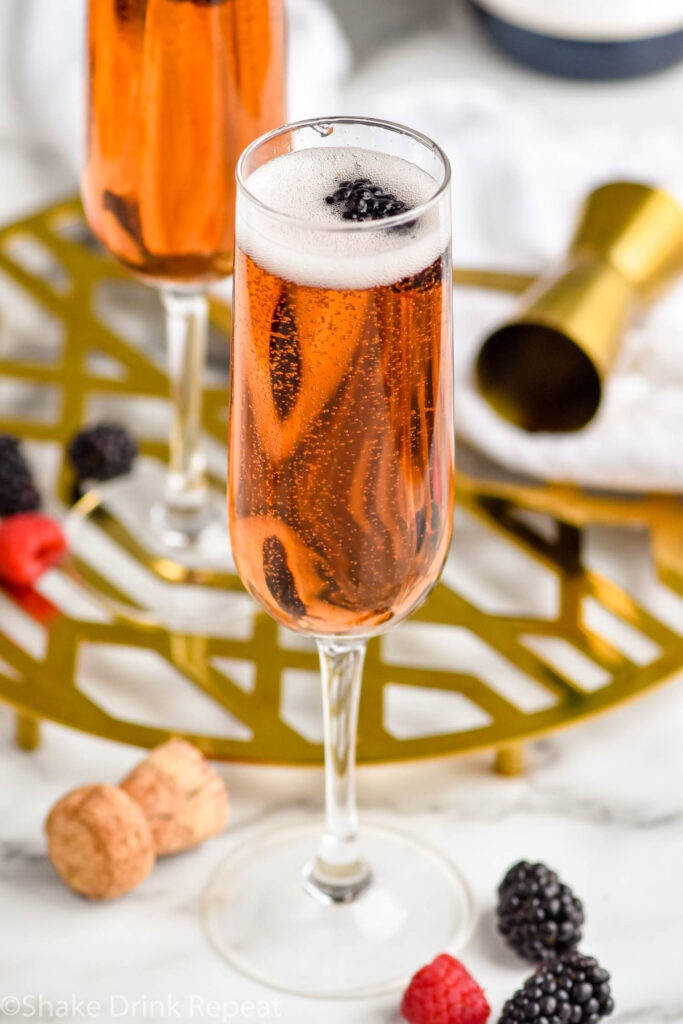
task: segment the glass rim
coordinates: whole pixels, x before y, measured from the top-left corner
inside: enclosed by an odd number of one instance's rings
[[[400,123],[377,118],[345,115],[337,115],[327,118],[309,118],[282,125],[254,139],[240,155],[235,173],[238,190],[251,202],[269,216],[284,222],[302,227],[309,231],[334,232],[351,232],[386,229],[386,221],[369,220],[354,222],[346,222],[330,225],[295,216],[270,206],[254,195],[249,189],[243,171],[245,163],[255,151],[273,139],[288,132],[308,127],[313,128],[339,124],[361,125],[389,130],[395,133],[409,136],[437,155],[441,161],[444,169],[444,176],[433,195],[422,203],[398,215],[391,217],[391,226],[396,226],[413,221],[427,212],[439,202],[448,189],[451,181],[451,167],[449,159],[442,148],[428,136],[421,132]]]

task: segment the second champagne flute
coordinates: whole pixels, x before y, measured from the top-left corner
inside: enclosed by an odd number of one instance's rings
[[[401,622],[420,604],[438,578],[448,550],[453,510],[454,446],[451,325],[450,170],[445,154],[428,138],[401,126],[373,120],[336,117],[286,126],[253,143],[239,162],[229,456],[229,512],[235,562],[248,590],[279,624],[317,641],[321,664],[325,746],[326,823],[275,830],[235,851],[218,870],[204,897],[204,919],[216,947],[235,965],[270,985],[316,997],[348,997],[374,994],[399,985],[411,971],[443,949],[460,947],[469,933],[474,917],[468,887],[455,868],[435,851],[409,836],[376,826],[359,836],[354,787],[354,762],[361,679],[367,641]]]
[[[149,539],[157,551],[205,555],[214,542],[200,544],[205,531],[225,529],[224,507],[212,500],[201,443],[202,382],[208,331],[207,285],[232,273],[235,193],[234,172],[239,153],[253,138],[284,120],[284,29],[282,0],[89,0],[89,83],[86,162],[83,180],[83,196],[88,222],[98,238],[133,274],[158,287],[167,318],[168,367],[172,410],[169,465],[164,486],[157,474],[147,478],[138,472],[117,502],[139,521],[150,519]]]

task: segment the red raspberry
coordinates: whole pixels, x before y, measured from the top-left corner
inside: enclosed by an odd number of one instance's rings
[[[61,558],[67,547],[66,539],[58,523],[44,515],[33,513],[21,513],[6,518],[0,522],[0,578],[11,584],[19,586],[28,586],[35,582],[46,570],[56,564]]]
[[[411,1024],[485,1024],[491,1012],[483,991],[461,963],[448,954],[442,954],[414,975],[403,997],[401,1008],[402,1016]]]

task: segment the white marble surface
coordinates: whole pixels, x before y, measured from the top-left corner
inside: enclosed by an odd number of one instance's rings
[[[557,866],[585,900],[587,911],[584,950],[598,956],[612,971],[617,1003],[614,1024],[683,1024],[683,999],[679,955],[683,942],[681,727],[683,723],[683,687],[671,684],[636,704],[532,747],[526,777],[507,781],[491,774],[489,755],[416,766],[371,768],[359,773],[362,813],[389,815],[403,828],[424,837],[457,861],[472,883],[480,909],[479,927],[461,957],[486,988],[496,1016],[506,996],[522,981],[526,969],[500,944],[491,922],[495,888],[505,868],[520,857],[542,858]],[[274,1019],[298,1024],[398,1024],[397,997],[336,1005],[272,993],[233,972],[209,947],[198,921],[198,898],[208,875],[236,835],[255,821],[275,821],[284,807],[303,813],[320,811],[321,777],[318,771],[222,767],[234,803],[230,831],[196,851],[163,860],[137,891],[119,902],[95,906],[75,897],[58,883],[46,858],[41,824],[48,807],[62,792],[86,780],[116,779],[126,772],[137,756],[132,750],[48,725],[42,750],[28,755],[12,748],[11,714],[0,708],[0,1021],[3,997],[43,997],[57,1007],[60,1000],[93,1000],[102,1020],[167,1020],[178,1006],[181,1020],[200,1019],[197,1000],[216,999],[233,1014],[233,1001],[253,1000]],[[172,999],[166,1016],[152,1011],[150,999]],[[250,1017],[240,1014],[226,1018],[242,1022]],[[135,1010],[130,1003],[147,999]]]
[[[495,888],[505,868],[520,857],[542,858],[557,867],[583,897],[588,912],[584,949],[598,956],[613,973],[617,1007],[614,1024],[683,1024],[683,989],[680,954],[683,949],[683,763],[680,738],[683,721],[683,677],[635,704],[532,747],[526,777],[508,781],[491,774],[488,754],[427,765],[363,769],[359,786],[362,813],[389,815],[404,829],[423,836],[457,861],[473,883],[480,909],[479,925],[462,958],[487,989],[496,1019],[505,998],[523,981],[526,971],[496,938],[491,915]],[[198,920],[198,898],[206,879],[231,842],[254,821],[275,821],[284,808],[319,813],[321,804],[321,774],[316,771],[223,767],[234,809],[229,832],[196,851],[164,861],[134,894],[112,905],[89,905],[59,885],[46,858],[41,824],[50,805],[67,789],[88,780],[116,780],[135,762],[135,751],[51,726],[45,727],[43,749],[33,754],[20,753],[12,744],[12,714],[0,705],[0,1019],[161,1021],[228,1020],[274,1019],[297,1024],[398,1024],[397,998],[333,1005],[297,999],[265,990],[233,972],[210,949]],[[349,108],[361,109],[364,92],[402,80],[446,73],[491,82],[568,122],[606,117],[625,123],[671,117],[682,80],[680,71],[623,87],[572,85],[541,79],[496,58],[464,9],[424,0],[431,20],[415,32],[416,5],[377,0],[367,31],[350,33],[366,46],[350,93]],[[69,173],[42,152],[20,147],[15,139],[0,143],[0,218],[3,222],[71,189]],[[367,8],[357,0],[345,0],[349,30]],[[165,1001],[164,1014],[151,1003]]]

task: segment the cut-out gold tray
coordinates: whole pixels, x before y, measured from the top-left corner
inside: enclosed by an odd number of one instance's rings
[[[518,483],[464,451],[467,468],[459,471],[454,545],[444,577],[410,621],[369,645],[361,707],[359,759],[367,763],[459,753],[487,748],[496,751],[499,771],[520,771],[522,743],[610,708],[671,677],[683,664],[683,536],[681,504],[677,496],[605,497],[571,488]],[[305,707],[315,692],[316,655],[312,645],[295,640],[261,612],[250,613],[232,635],[183,635],[116,611],[122,593],[81,551],[30,594],[0,589],[0,696],[17,710],[18,740],[25,748],[38,744],[38,721],[47,719],[117,741],[151,747],[171,734],[184,733],[211,757],[254,763],[316,764],[323,752],[314,725],[316,709]],[[0,430],[20,434],[37,460],[50,465],[46,487],[62,511],[69,505],[72,482],[63,456],[66,442],[95,409],[146,398],[164,403],[168,386],[159,354],[123,336],[102,313],[102,296],[111,288],[135,320],[136,301],[146,308],[147,292],[106,258],[88,236],[78,204],[68,201],[0,230]],[[121,707],[120,695],[85,676],[94,651],[105,665],[116,660],[114,652],[145,656],[138,680],[127,675],[118,689],[146,691],[155,672],[216,711],[204,727],[186,726],[193,716],[170,722],[165,698],[159,706],[158,723]],[[117,521],[104,514],[91,522],[164,587],[187,583],[239,591],[236,574],[187,573],[143,550]],[[225,437],[226,385],[216,367],[227,361],[225,342],[230,313],[217,302],[213,309],[215,367],[206,384],[204,433],[222,446]],[[165,443],[144,433],[139,438],[143,455],[165,461]],[[96,591],[106,602],[104,615],[83,614],[84,597]],[[469,273],[463,283],[519,288],[519,281],[473,280]],[[234,726],[221,733],[217,720]],[[68,590],[79,599],[70,607]]]

